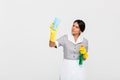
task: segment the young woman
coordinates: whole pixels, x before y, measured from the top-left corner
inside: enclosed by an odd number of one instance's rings
[[[84,66],[81,66],[79,63],[79,55],[81,55],[80,52],[80,46],[84,46],[85,48],[86,53],[83,56],[83,61],[85,61],[86,60],[88,56],[87,51],[88,53],[88,41],[87,39],[83,37],[83,33],[85,29],[85,24],[83,20],[75,20],[73,23],[73,25],[71,30],[71,34],[64,35],[58,39],[56,41],[56,34],[57,30],[53,30],[52,28],[54,24],[51,25],[50,30],[51,34],[50,35],[50,40],[49,45],[50,47],[54,47],[56,48],[61,46],[63,47],[64,57],[61,69],[60,76],[60,80],[85,80]]]

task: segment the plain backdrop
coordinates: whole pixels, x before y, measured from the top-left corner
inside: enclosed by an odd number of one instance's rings
[[[120,50],[119,46],[120,44],[119,30],[120,24],[120,7],[119,5],[120,1],[118,0],[0,0],[0,80],[58,80],[59,78],[60,67],[63,59],[63,48],[61,47],[57,49],[51,48],[49,46],[49,37],[50,33],[49,30],[49,26],[53,21],[55,17],[57,17],[61,19],[61,21],[57,35],[57,39],[58,38],[67,33],[70,32],[71,27],[74,20],[77,19],[82,19],[86,24],[86,29],[84,33],[85,37],[88,39],[89,43],[89,57],[85,63],[86,72],[86,76],[87,80],[120,80]]]

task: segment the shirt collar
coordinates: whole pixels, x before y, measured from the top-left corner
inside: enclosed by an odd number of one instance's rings
[[[69,40],[75,44],[79,43],[83,41],[83,34],[82,32],[75,43],[75,41],[73,36],[70,32],[68,35],[68,40]]]

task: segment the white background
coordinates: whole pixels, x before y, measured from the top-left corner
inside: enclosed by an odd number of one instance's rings
[[[72,24],[75,19],[81,19],[85,21],[86,25],[86,29],[84,33],[86,37],[89,41],[89,57],[85,64],[86,64],[85,69],[86,67],[87,75],[87,80],[120,80],[120,75],[119,77],[120,69],[120,57],[119,59],[120,53],[119,49],[120,41],[119,35],[120,19],[120,11],[119,0],[0,0],[0,80],[58,80],[59,78],[59,71],[60,67],[63,57],[62,48],[55,49],[53,48],[49,48],[49,26],[52,22],[54,19],[54,17],[59,17],[61,20],[61,22],[57,36],[57,38],[58,38],[66,33],[70,31]]]

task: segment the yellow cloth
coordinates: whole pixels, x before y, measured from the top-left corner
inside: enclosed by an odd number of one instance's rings
[[[56,30],[53,30],[54,23],[53,22],[50,26],[50,41],[55,42],[56,40],[56,34],[58,30],[58,26]]]
[[[79,49],[80,53],[83,54],[83,58],[87,59],[88,58],[88,54],[85,47],[82,45],[81,45]]]

